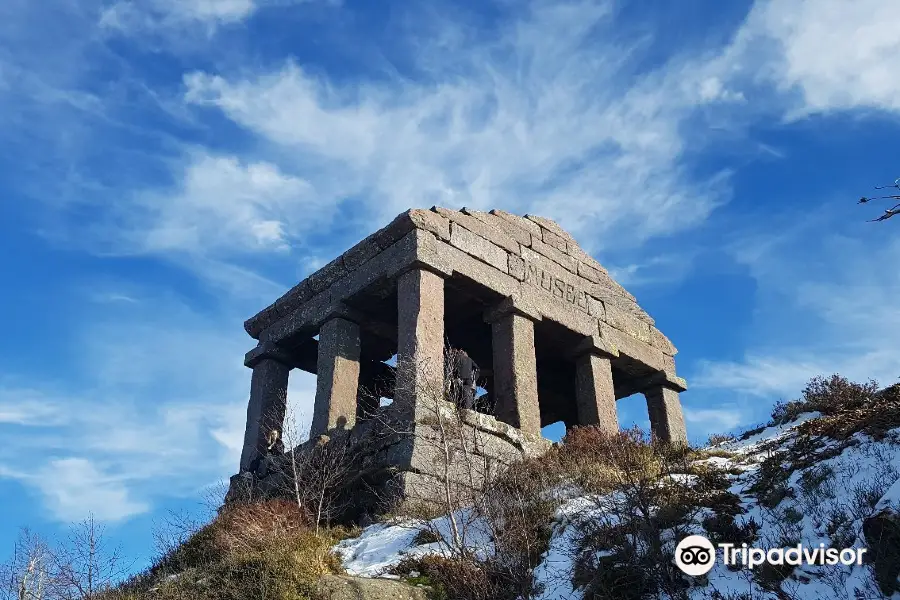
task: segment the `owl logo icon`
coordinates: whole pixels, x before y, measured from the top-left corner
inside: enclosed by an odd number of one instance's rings
[[[708,573],[715,563],[716,554],[714,545],[705,537],[697,535],[691,535],[681,540],[675,549],[675,563],[684,573],[693,576],[699,576]]]

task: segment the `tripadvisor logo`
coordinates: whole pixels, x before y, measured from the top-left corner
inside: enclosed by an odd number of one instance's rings
[[[710,571],[715,563],[716,555],[715,547],[705,536],[691,535],[681,540],[675,549],[675,563],[685,573],[692,576],[698,576],[703,575]]]
[[[788,548],[775,548],[767,550],[750,547],[742,543],[740,547],[730,543],[719,543],[718,548],[722,550],[722,563],[728,566],[734,565],[746,567],[750,569],[765,563],[776,565],[789,565],[798,566],[803,564],[818,565],[861,565],[866,548],[847,548],[843,549],[827,548],[821,543],[816,547],[806,547],[801,544]],[[690,535],[681,540],[675,550],[675,563],[684,573],[693,576],[699,576],[708,573],[716,563],[716,548],[706,537],[698,535]]]

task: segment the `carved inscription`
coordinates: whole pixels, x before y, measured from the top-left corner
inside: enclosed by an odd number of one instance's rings
[[[550,273],[533,264],[527,264],[525,279],[526,283],[539,287],[558,298],[562,299],[587,313],[589,311],[587,295],[584,291],[579,289],[563,280],[555,277]]]

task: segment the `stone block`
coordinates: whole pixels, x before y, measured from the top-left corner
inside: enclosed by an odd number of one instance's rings
[[[379,252],[383,250],[371,237],[367,237],[348,250],[342,255],[344,264],[347,271],[351,272],[363,264],[375,257]]]
[[[450,236],[449,220],[430,210],[416,209],[411,209],[399,215],[388,225],[368,238],[384,250],[395,243],[414,229],[419,229],[431,232],[440,239],[449,240]]]
[[[314,295],[324,291],[346,274],[347,270],[344,266],[342,257],[338,257],[327,264],[309,276],[307,279],[310,291]]]
[[[507,252],[498,246],[464,228],[457,223],[451,223],[451,244],[469,255],[479,259],[504,273],[508,272],[508,263]]]
[[[523,248],[523,257],[526,269],[523,291],[538,288],[531,294],[535,297],[549,295],[584,313],[589,313],[587,286],[594,285],[589,282],[580,278],[544,256],[527,248]]]
[[[618,432],[619,427],[617,417],[616,399],[613,383],[611,364],[608,356],[601,356],[591,353],[580,355],[576,362],[576,401],[579,425],[596,425],[606,432],[612,434]]]
[[[317,384],[310,438],[326,433],[335,428],[350,430],[355,423],[357,412],[357,399],[360,368],[360,353],[361,349],[359,325],[344,318],[336,317],[330,319],[322,325],[319,336],[317,370]]]
[[[265,454],[267,437],[274,428],[282,432],[286,406],[288,378],[291,368],[279,361],[269,358],[264,358],[255,363],[251,380],[251,390],[248,405],[245,433],[240,465],[241,472],[248,471],[256,458]]]
[[[313,296],[313,293],[308,279],[304,279],[275,302],[276,312],[279,318],[286,316]]]
[[[441,207],[434,207],[431,209],[444,217],[492,243],[508,252],[518,254],[520,251],[520,245],[516,240],[509,236],[500,228],[487,225],[482,221],[472,216],[459,211],[455,211]],[[452,225],[451,227],[451,243],[452,241]]]
[[[429,239],[434,239],[434,235],[419,229],[413,229],[389,247],[381,251],[365,263],[365,268],[358,268],[349,272],[329,289],[329,302],[333,303],[342,302],[351,296],[373,285],[379,280],[388,278],[399,267],[413,264],[416,259],[417,248]]]
[[[643,364],[654,370],[663,370],[665,364],[662,352],[656,348],[633,337],[606,324],[601,322],[600,327],[601,337],[608,341],[614,347],[619,351],[620,355],[624,355]]]
[[[644,392],[646,398],[651,425],[651,431],[656,438],[675,444],[687,444],[687,437],[685,424],[678,392],[663,386],[656,386]]]
[[[426,397],[435,390],[444,390],[444,279],[435,273],[420,269],[413,269],[402,274],[398,280],[398,364],[395,402],[397,410],[414,418],[417,399]]]
[[[540,434],[540,413],[538,399],[536,358],[534,343],[534,325],[530,319],[519,314],[512,313],[492,323],[494,391],[498,419],[527,433]]]
[[[597,269],[583,262],[578,263],[577,271],[578,275],[594,283],[602,283],[601,272]]]
[[[506,298],[497,305],[487,310],[484,315],[485,322],[492,323],[510,314],[517,314],[528,318],[534,321],[539,321],[542,317],[538,309],[531,303],[529,299],[519,294],[517,294]]]
[[[318,294],[286,316],[280,319],[265,330],[260,336],[260,341],[269,341],[278,343],[301,332],[316,331],[331,310],[332,304],[329,291],[325,291]]]
[[[605,306],[606,314],[605,322],[611,326],[630,335],[635,338],[647,344],[652,344],[650,328],[651,326],[632,315],[620,309],[614,305]]]
[[[670,340],[660,331],[656,328],[652,326],[649,326],[652,344],[666,355],[669,356],[673,356],[677,354],[677,350]]]
[[[568,245],[565,239],[559,235],[547,229],[542,229],[542,241],[546,244],[562,252],[566,253],[567,251]]]
[[[415,587],[407,583],[379,578],[355,577],[343,575],[324,575],[315,582],[315,598],[322,600],[428,600],[428,590],[423,587]]]
[[[273,303],[243,323],[245,330],[253,339],[259,339],[262,332],[273,324],[278,320],[278,313],[275,304]]]
[[[452,271],[488,287],[503,296],[510,296],[516,294],[520,287],[520,282],[507,274],[477,259],[454,247],[438,241],[438,251],[446,260]]]
[[[254,348],[245,354],[244,364],[246,367],[253,368],[261,361],[265,359],[271,359],[276,360],[289,367],[294,367],[294,357],[288,352],[274,343],[266,341],[260,343]]]
[[[674,356],[668,355],[663,352],[664,367],[664,371],[668,374],[673,374],[676,372],[676,368]]]
[[[589,354],[614,358],[619,356],[618,349],[611,345],[608,340],[601,337],[598,330],[594,334],[587,336],[571,350],[570,355],[574,358]]]
[[[502,210],[494,209],[489,214],[495,215],[508,221],[514,225],[533,235],[541,236],[542,235],[540,226],[536,223],[525,218]]]
[[[589,295],[587,296],[588,308],[588,314],[602,321],[605,321],[606,317],[605,307],[602,301],[597,299]]]
[[[561,266],[573,274],[577,275],[578,261],[564,252],[545,243],[537,236],[533,236],[531,247],[534,251],[539,253]]]
[[[534,215],[526,214],[525,219],[530,220],[544,229],[548,230],[565,240],[566,242],[570,242],[574,245],[577,245],[571,235],[554,221],[546,218]]]
[[[653,319],[634,302],[617,293],[610,287],[602,284],[594,284],[582,279],[588,284],[587,290],[589,294],[603,301],[605,306],[614,306],[634,316],[650,325],[654,324]]]
[[[598,322],[596,318],[592,317],[586,313],[545,294],[536,294],[529,298],[530,302],[544,318],[555,322],[573,331],[589,337],[597,332]]]
[[[510,254],[508,258],[508,273],[519,281],[524,281],[526,273],[524,260],[520,257],[513,254]]]
[[[499,230],[516,241],[519,245],[530,246],[531,242],[531,233],[514,224],[510,221],[494,214],[467,208],[462,208],[463,213],[478,219],[488,226]]]

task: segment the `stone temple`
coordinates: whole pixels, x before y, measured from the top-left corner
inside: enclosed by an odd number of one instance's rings
[[[638,394],[645,396],[653,435],[670,442],[687,442],[679,395],[687,385],[675,372],[675,348],[629,294],[555,222],[534,215],[518,216],[502,211],[432,209],[407,211],[311,275],[244,324],[246,330],[259,344],[245,355],[245,365],[253,370],[240,472],[232,479],[231,494],[239,493],[236,486],[261,486],[253,468],[267,451],[267,435],[283,428],[289,373],[298,368],[318,376],[309,440],[345,431],[362,439],[377,429],[372,417],[384,410],[415,424],[421,388],[444,385],[444,348],[464,348],[483,370],[479,385],[492,408],[488,413],[462,410],[465,422],[492,437],[486,454],[534,454],[550,446],[540,435],[542,426],[562,421],[566,426],[597,425],[610,431],[618,430],[616,401]],[[429,461],[415,435],[383,435],[366,443],[358,468],[369,490],[391,481],[401,495],[408,495],[428,472]],[[394,358],[430,367],[404,371],[387,365]]]

